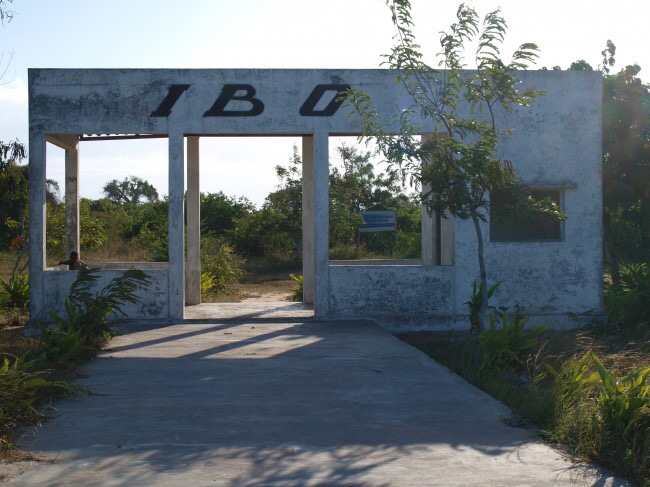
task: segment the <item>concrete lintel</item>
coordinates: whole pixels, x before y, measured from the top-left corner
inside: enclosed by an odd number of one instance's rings
[[[44,139],[48,142],[53,144],[62,149],[67,150],[77,150],[80,135],[76,134],[46,134]]]

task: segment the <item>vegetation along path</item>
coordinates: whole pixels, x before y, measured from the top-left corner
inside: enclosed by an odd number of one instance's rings
[[[439,485],[452,486],[483,485],[626,485],[598,468],[576,466],[552,448],[533,439],[530,431],[507,425],[508,409],[427,357],[370,322],[238,323],[175,324],[156,328],[131,325],[127,333],[113,339],[108,348],[83,368],[83,383],[99,394],[56,403],[56,416],[22,440],[20,445],[53,461],[21,465],[27,471],[9,481],[9,485],[211,485],[234,486],[257,485]]]

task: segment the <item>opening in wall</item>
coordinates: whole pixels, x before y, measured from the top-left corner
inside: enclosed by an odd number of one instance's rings
[[[517,196],[505,191],[495,191],[490,194],[490,242],[520,242],[543,241],[562,241],[562,222],[534,215],[516,215],[512,218],[505,219],[497,217],[499,208],[517,203]],[[537,200],[549,198],[562,208],[562,191],[558,189],[539,189],[531,188],[530,195]]]

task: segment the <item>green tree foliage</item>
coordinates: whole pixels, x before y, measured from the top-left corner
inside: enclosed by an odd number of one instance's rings
[[[616,259],[616,254],[633,259],[650,258],[650,188],[647,183],[650,179],[650,87],[642,83],[638,75],[641,68],[637,65],[624,67],[618,74],[604,76],[603,107],[604,124],[603,137],[603,182],[606,237],[611,247],[610,260]]]
[[[139,211],[134,214],[131,226],[127,231],[127,236],[134,239],[143,247],[149,250],[154,261],[164,262],[168,260],[168,202],[167,199],[153,202],[144,205],[140,205]]]
[[[420,206],[401,191],[397,174],[389,171],[375,172],[375,166],[372,161],[372,152],[360,150],[356,147],[343,144],[337,148],[337,155],[341,165],[331,165],[330,174],[330,246],[334,251],[337,247],[355,244],[358,229],[362,221],[360,213],[366,211],[396,210],[399,237],[397,241],[393,232],[368,233],[363,235],[363,247],[372,254],[395,255],[402,257],[418,257],[420,244]],[[412,248],[412,242],[416,241],[416,249]]]
[[[220,238],[211,236],[205,236],[201,238],[201,252],[202,290],[205,294],[225,291],[228,284],[237,283],[242,278],[243,274],[242,266],[243,262],[234,252],[231,246]]]
[[[302,237],[302,160],[298,152],[298,148],[294,144],[293,152],[288,164],[284,166],[279,165],[275,167],[276,174],[280,182],[277,189],[269,194],[266,199],[264,206],[275,212],[284,215],[287,223],[283,226],[283,230],[288,238],[292,243],[293,248],[295,251],[295,242],[299,242]]]
[[[462,4],[457,11],[457,22],[441,35],[440,70],[427,64],[414,36],[410,2],[406,0],[387,0],[397,32],[393,49],[386,57],[386,64],[397,72],[399,82],[411,96],[416,106],[415,110],[403,110],[389,123],[385,123],[368,95],[362,91],[352,90],[347,99],[361,117],[363,136],[374,141],[387,160],[420,189],[421,203],[430,210],[443,214],[446,209],[456,218],[472,221],[476,234],[480,282],[483,295],[480,314],[481,327],[485,328],[487,301],[487,272],[483,255],[483,238],[481,223],[487,221],[490,207],[489,192],[497,190],[521,194],[517,209],[554,218],[565,218],[558,207],[550,200],[536,201],[531,198],[526,188],[521,185],[510,161],[494,157],[499,141],[508,132],[496,126],[496,113],[530,105],[540,93],[530,90],[521,91],[516,73],[535,61],[538,49],[535,44],[525,43],[515,50],[508,65],[501,60],[501,52],[507,29],[506,23],[498,10],[487,14],[481,24],[478,13],[472,8]],[[436,128],[434,135],[422,141],[417,136],[421,131],[412,119],[422,114],[430,117]],[[474,71],[465,71],[465,46],[476,44]],[[471,107],[470,117],[462,116],[462,105]],[[395,136],[395,124],[400,128]]]
[[[157,190],[148,182],[136,176],[130,176],[121,181],[114,179],[105,184],[103,191],[107,199],[119,204],[137,204],[143,202],[154,202],[158,201],[159,197]]]
[[[6,144],[0,141],[0,248],[6,249],[14,239],[21,235],[27,215],[28,199],[28,175],[26,166],[20,164],[26,157],[26,150],[23,144],[16,140]]]
[[[200,197],[201,227],[202,233],[216,237],[221,237],[234,228],[236,220],[250,213],[255,209],[253,203],[244,197],[228,197],[221,191],[217,193],[201,193]]]
[[[356,247],[357,230],[362,221],[359,212],[370,210],[396,210],[398,215],[398,226],[405,234],[398,242],[403,242],[406,256],[419,251],[419,207],[400,191],[395,175],[384,173],[376,174],[370,152],[361,152],[355,147],[343,145],[337,149],[338,162],[331,161],[329,178],[330,248],[336,256],[341,253],[336,249]],[[241,252],[257,255],[289,254],[297,251],[302,237],[302,160],[295,145],[288,165],[278,165],[275,169],[280,182],[277,189],[268,195],[262,208],[237,220],[235,229],[230,236],[236,248]],[[368,249],[375,252],[393,253],[396,237],[392,234],[368,235],[366,244]],[[413,249],[415,240],[417,249]]]
[[[102,221],[94,216],[91,212],[92,203],[90,199],[81,198],[79,206],[80,228],[80,251],[90,251],[100,249],[108,239],[106,228]],[[49,203],[46,208],[47,224],[47,231],[46,246],[48,255],[52,256],[57,260],[66,254],[65,241],[65,205],[62,203]]]
[[[614,281],[619,282],[619,258],[636,261],[650,259],[650,188],[647,183],[650,178],[650,86],[642,82],[639,76],[641,67],[636,64],[627,66],[614,74],[610,74],[615,62],[616,46],[608,39],[606,47],[602,52],[603,60],[600,70],[603,74],[603,188],[605,241],[606,253]],[[572,63],[570,69],[594,70],[585,60]]]
[[[267,256],[285,256],[289,253],[295,252],[296,244],[289,232],[291,225],[284,214],[265,204],[262,208],[236,220],[235,227],[228,237],[235,247],[237,251],[246,255]]]

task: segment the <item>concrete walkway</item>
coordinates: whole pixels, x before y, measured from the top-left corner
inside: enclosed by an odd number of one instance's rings
[[[81,397],[56,404],[55,417],[22,441],[22,447],[49,457],[53,462],[29,465],[26,472],[10,481],[8,485],[87,486],[304,486],[505,486],[585,486],[624,485],[620,481],[594,469],[574,466],[554,450],[531,439],[528,431],[505,425],[508,409],[370,322],[240,323],[176,324],[155,329],[132,326],[129,333],[114,339],[110,348],[82,370],[88,377],[81,382],[103,395]]]

